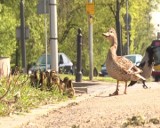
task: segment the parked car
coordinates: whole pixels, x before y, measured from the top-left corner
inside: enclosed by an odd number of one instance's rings
[[[127,55],[124,55],[127,59],[131,60],[136,66],[140,66],[139,65],[143,57],[142,55],[138,54],[131,54]]]
[[[69,73],[73,74],[73,64],[67,55],[63,53],[58,53],[58,57],[59,63],[58,62],[59,66],[59,72],[62,73]],[[46,54],[44,54],[40,56],[35,65],[32,66],[29,71],[32,72],[38,70],[45,71],[46,69]],[[50,70],[51,68],[51,56],[49,53],[47,56],[47,70]]]
[[[143,55],[137,54],[128,54],[130,55],[125,55],[123,56],[130,60],[137,66],[139,66],[140,63],[143,57],[141,56]],[[100,76],[104,76],[108,75],[107,70],[105,62],[102,66],[101,64],[101,70],[99,74]]]
[[[102,66],[101,64],[101,70],[99,74],[99,76],[107,76],[108,75],[107,70],[105,62]]]

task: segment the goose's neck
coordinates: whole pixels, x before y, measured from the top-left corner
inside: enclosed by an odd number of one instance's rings
[[[117,56],[117,52],[116,54],[117,50],[117,38],[115,38],[117,37],[113,38],[111,42],[113,42],[111,44],[110,51],[113,56]]]

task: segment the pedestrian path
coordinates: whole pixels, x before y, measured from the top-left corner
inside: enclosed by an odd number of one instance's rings
[[[86,87],[87,89],[87,93],[84,93],[80,94],[74,99],[69,100],[65,102],[62,102],[58,104],[51,104],[43,106],[40,107],[32,110],[31,111],[30,113],[26,113],[21,115],[13,115],[9,117],[0,117],[0,128],[17,128],[22,125],[25,124],[34,119],[38,116],[47,115],[52,111],[56,110],[62,107],[65,107],[69,105],[74,103],[78,103],[90,98],[92,98],[98,95],[105,93],[109,94],[110,93],[114,92],[116,87],[116,83],[101,82],[95,81],[97,82],[84,82],[86,83],[82,86],[81,84],[81,87]],[[152,82],[147,82],[147,85],[152,88],[156,88],[159,87],[160,83]],[[128,90],[138,89],[142,89],[142,84],[140,83],[132,87],[128,87]],[[124,83],[121,83],[120,86],[120,90],[124,91]]]

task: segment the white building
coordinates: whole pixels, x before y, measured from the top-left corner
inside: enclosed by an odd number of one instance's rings
[[[158,12],[154,11],[156,12],[151,12],[151,22],[154,26],[154,31],[155,29],[154,33],[156,36],[159,31],[160,33],[160,12]]]

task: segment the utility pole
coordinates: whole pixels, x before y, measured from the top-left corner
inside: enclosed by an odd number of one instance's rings
[[[53,70],[57,72],[58,72],[58,43],[57,39],[58,41],[57,26],[57,5],[56,0],[50,0],[50,4],[49,2],[50,8],[50,39],[51,55],[51,70]]]
[[[44,0],[44,27],[45,41],[45,48],[46,62],[46,68],[45,66],[47,72],[48,66],[48,61],[47,48],[47,19],[46,15],[47,11],[46,6],[47,6],[46,2],[47,4],[47,0]]]
[[[47,27],[48,29],[47,24],[47,15],[49,12],[48,5],[49,7],[49,0],[39,0],[37,8],[37,13],[40,14],[44,14],[44,31],[45,45],[45,57],[46,55],[45,59],[46,58],[45,62],[46,66],[45,68],[47,71],[48,67],[48,57],[47,52],[48,54],[47,48],[48,44],[47,46],[47,37],[48,39],[47,34]]]
[[[131,16],[128,11],[128,0],[126,0],[126,14],[124,16],[125,27],[126,33],[126,40],[127,38],[126,47],[126,54],[130,54],[130,36],[131,24],[130,26],[131,20]]]
[[[25,25],[24,10],[24,2],[25,1],[21,0],[20,5],[20,13],[21,25],[20,29],[21,27],[21,43],[22,57],[22,63],[23,73],[27,73],[26,57],[26,53],[25,38]]]
[[[15,66],[19,67],[19,41],[17,39],[16,46],[16,57]]]
[[[120,16],[120,5],[119,0],[116,0],[116,28],[117,34],[118,46],[117,53],[118,55],[122,55],[122,49],[121,36],[121,30],[120,19],[119,21],[120,17],[119,14]]]
[[[128,0],[126,0],[126,24],[127,38],[127,54],[131,53],[129,52],[130,50],[130,46],[129,43],[130,45],[129,40],[130,40],[129,37],[130,36],[129,33],[129,21],[128,8]]]
[[[157,28],[158,32],[157,30],[157,40],[159,40],[160,38],[160,28],[159,30],[160,25],[158,23],[157,26],[158,30]]]
[[[88,21],[89,31],[88,29],[89,33],[89,61],[90,65],[89,63],[90,67],[89,65],[90,68],[89,77],[90,80],[93,80],[93,17],[90,11],[88,14]],[[92,4],[93,5],[92,0],[88,0],[88,4]],[[90,10],[94,10],[94,6],[91,6],[93,8],[90,8]],[[93,12],[94,14],[94,11]]]

